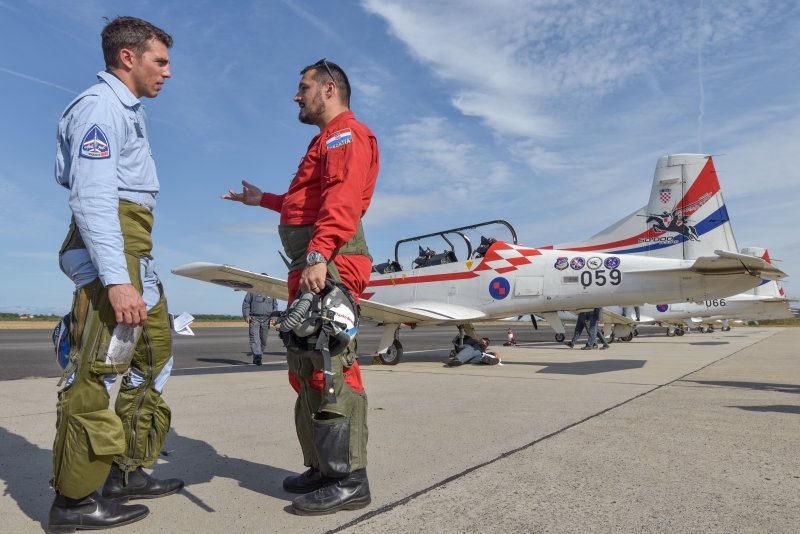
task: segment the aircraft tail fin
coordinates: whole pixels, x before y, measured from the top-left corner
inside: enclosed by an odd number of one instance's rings
[[[657,161],[649,201],[647,205],[584,241],[558,245],[553,248],[590,252],[594,251],[618,254],[637,254],[665,258],[692,259],[713,255],[715,250],[738,251],[711,155],[702,154],[676,154],[662,157]]]
[[[778,282],[773,280],[762,280],[762,283],[751,290],[752,295],[766,299],[777,300],[787,299],[785,292]],[[772,262],[767,249],[756,247],[746,247],[741,249],[741,253],[761,258],[772,265]]]

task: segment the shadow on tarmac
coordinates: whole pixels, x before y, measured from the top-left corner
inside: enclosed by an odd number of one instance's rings
[[[733,408],[737,408],[742,410],[760,412],[772,412],[794,414],[800,415],[800,406],[796,405],[767,405],[765,406],[727,406]]]
[[[209,482],[216,476],[238,481],[239,486],[255,492],[291,502],[295,496],[282,490],[282,482],[285,477],[296,473],[280,468],[219,454],[213,447],[204,441],[182,436],[170,429],[159,459],[154,466],[154,476],[158,478],[182,478],[187,486],[180,493],[207,513],[215,511],[192,492],[192,486]],[[13,499],[22,512],[45,528],[49,511],[54,495],[49,483],[52,467],[52,450],[41,448],[21,436],[0,427],[0,478],[6,487],[4,495]]]
[[[701,342],[693,342],[689,343],[689,345],[696,346],[711,346],[726,345],[730,343],[726,341],[703,341]]]
[[[504,361],[503,365],[528,365],[543,366],[543,368],[536,373],[564,374],[569,375],[586,375],[625,370],[642,368],[648,360],[627,360],[605,359],[603,360],[598,360],[575,362],[512,362]]]
[[[731,381],[711,381],[685,380],[684,382],[694,383],[702,385],[725,387],[740,388],[787,393],[800,394],[800,385],[794,384],[761,383],[757,382]]]
[[[168,435],[155,468],[154,476],[161,478],[179,477],[185,481],[187,487],[180,493],[206,512],[215,511],[192,493],[192,485],[207,483],[217,476],[237,481],[240,487],[262,494],[291,502],[295,496],[282,490],[282,481],[286,476],[297,474],[280,468],[219,454],[214,447],[204,441],[183,436],[171,429]]]
[[[49,485],[49,479],[52,469],[52,454],[50,449],[43,449],[21,437],[0,426],[0,477],[5,483],[6,487],[4,495],[14,499],[21,511],[33,520],[39,522],[44,530],[46,526],[49,510],[54,494]]]

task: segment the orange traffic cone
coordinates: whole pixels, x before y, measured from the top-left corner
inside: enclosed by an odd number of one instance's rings
[[[508,346],[515,345],[516,343],[513,332],[511,328],[509,328],[507,342],[503,345]]]

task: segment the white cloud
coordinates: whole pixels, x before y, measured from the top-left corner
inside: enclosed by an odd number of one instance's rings
[[[543,0],[498,3],[451,1],[441,2],[364,0],[366,10],[385,18],[391,32],[407,46],[410,52],[442,79],[452,83],[452,103],[464,114],[478,117],[499,134],[534,138],[566,135],[574,105],[584,105],[639,81],[652,85],[654,75],[696,71],[698,45],[709,51],[725,49],[751,37],[757,26],[783,6],[792,10],[791,4],[777,6],[759,2],[731,2],[706,6],[701,13],[696,3],[644,3],[631,0],[621,0],[588,7],[584,2],[558,2]]]
[[[506,163],[495,158],[477,141],[458,131],[455,126],[442,117],[429,116],[412,123],[404,124],[389,135],[386,144],[392,147],[392,158],[385,162],[382,172],[381,189],[395,192],[399,190],[412,194],[439,192],[454,200],[469,198],[479,194],[491,196],[491,192],[487,190],[486,185],[501,185],[508,181],[511,171]]]

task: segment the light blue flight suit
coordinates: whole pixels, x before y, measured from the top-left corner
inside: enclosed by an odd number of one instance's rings
[[[69,233],[60,253],[60,268],[76,285],[71,314],[71,362],[65,373],[66,383],[59,393],[52,487],[67,497],[81,498],[96,490],[108,475],[112,460],[126,472],[151,465],[161,448],[171,420],[170,410],[160,396],[172,368],[171,337],[165,299],[151,254],[152,213],[160,186],[147,135],[143,105],[119,79],[109,72],[99,72],[99,81],[71,102],[59,120],[55,172],[56,182],[69,190],[69,205],[73,215]],[[106,293],[108,284],[132,284],[141,292],[149,316],[137,339],[130,364],[109,366],[105,356],[116,322]],[[120,372],[124,374],[115,412],[110,411],[108,390]]]

